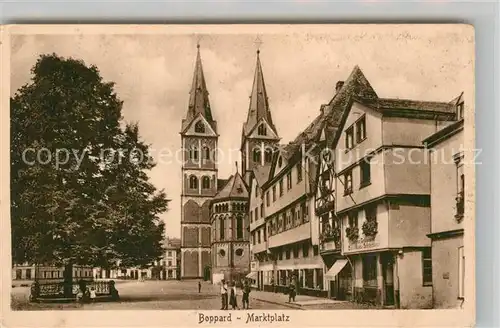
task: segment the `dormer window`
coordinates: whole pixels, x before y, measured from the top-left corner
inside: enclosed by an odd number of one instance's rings
[[[464,103],[462,102],[457,105],[457,120],[463,119],[464,117]]]
[[[203,122],[202,121],[198,121],[195,125],[195,132],[198,133],[205,133],[205,126]]]
[[[258,128],[258,135],[265,136],[267,135],[267,131],[266,126],[263,122]]]

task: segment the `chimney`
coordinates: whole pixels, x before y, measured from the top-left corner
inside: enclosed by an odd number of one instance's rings
[[[344,81],[338,81],[336,84],[336,93],[338,93],[343,86],[344,85]]]

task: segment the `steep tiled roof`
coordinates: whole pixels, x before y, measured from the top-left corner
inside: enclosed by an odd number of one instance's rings
[[[229,178],[227,179],[217,179],[217,191],[218,191],[222,190],[229,180]]]
[[[424,139],[423,144],[427,147],[433,147],[437,144],[444,140],[445,140],[456,133],[462,130],[463,130],[464,124],[464,120],[462,119],[458,121],[443,128],[435,133]]]
[[[319,139],[322,129],[325,128],[329,131],[334,131],[339,124],[343,114],[347,108],[353,96],[359,96],[368,99],[378,99],[377,95],[364,75],[359,67],[356,65],[347,79],[329,103],[321,106],[321,112],[304,131],[299,134],[287,147],[296,151],[300,150],[302,144],[307,144],[312,141],[316,141]]]
[[[249,195],[247,186],[240,174],[237,172],[236,174],[231,176],[228,181],[222,189],[218,192],[214,198],[214,200],[230,198],[248,198]]]
[[[413,111],[417,112],[429,112],[444,113],[455,114],[456,110],[453,102],[415,101],[417,100],[399,99],[380,98],[376,99],[365,99],[360,97],[359,100],[364,104],[368,105],[373,108],[387,114],[397,111],[401,110],[409,112]]]

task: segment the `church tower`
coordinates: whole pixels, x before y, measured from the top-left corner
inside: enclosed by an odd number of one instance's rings
[[[262,165],[270,165],[273,151],[280,140],[275,126],[273,122],[269,105],[260,58],[260,52],[258,49],[257,54],[257,59],[249,107],[246,121],[243,125],[241,143],[242,173],[245,180],[249,185],[249,173],[256,167]]]
[[[181,279],[209,277],[211,262],[211,235],[210,202],[217,192],[217,184],[218,172],[216,154],[218,140],[217,125],[212,115],[207,88],[203,71],[199,44],[197,54],[193,79],[189,97],[189,103],[186,117],[182,121],[181,134],[182,160],[181,223]]]

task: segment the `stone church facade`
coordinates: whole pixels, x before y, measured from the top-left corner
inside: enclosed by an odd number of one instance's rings
[[[257,167],[270,165],[276,147],[280,139],[271,117],[260,59],[258,50],[254,79],[250,99],[247,119],[242,128],[241,145],[241,175],[238,171],[228,179],[218,179],[217,148],[219,135],[217,129],[217,123],[212,114],[207,87],[203,70],[199,45],[186,116],[182,121],[180,134],[183,157],[182,165],[181,216],[181,279],[195,279],[216,280],[224,277],[231,279],[236,276],[240,277],[249,272],[251,258],[249,241],[248,202],[249,185],[253,172]]]

